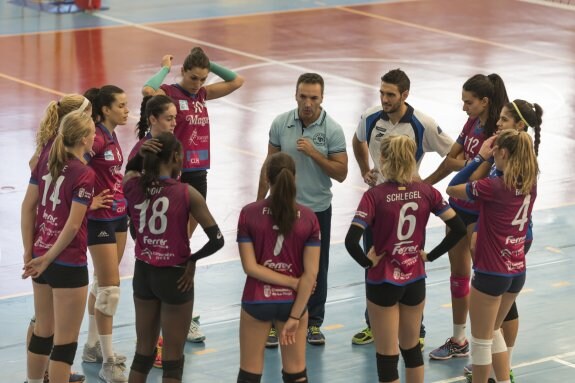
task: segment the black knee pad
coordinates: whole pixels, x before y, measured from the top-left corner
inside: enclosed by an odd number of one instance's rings
[[[53,361],[57,361],[65,363],[71,366],[73,364],[78,344],[76,342],[62,345],[54,345],[52,351],[50,358]]]
[[[185,357],[182,354],[182,358],[178,360],[162,360],[163,378],[174,379],[180,381],[182,380],[184,364]]]
[[[240,369],[238,374],[237,383],[260,383],[261,381],[262,374],[258,374],[250,373],[241,369]]]
[[[31,337],[30,342],[28,348],[29,351],[35,354],[44,355],[50,355],[53,345],[53,335],[49,337],[39,337],[33,333]]]
[[[504,321],[509,321],[513,320],[518,319],[518,311],[517,307],[516,302],[514,302],[509,311],[506,317],[505,317]]]
[[[148,375],[152,367],[156,357],[157,349],[155,349],[153,354],[148,356],[140,354],[136,352],[130,369],[145,375]]]
[[[307,369],[304,369],[304,370],[298,373],[292,373],[294,374],[286,373],[286,372],[282,370],[282,378],[284,383],[304,383],[308,382],[307,375]]]
[[[376,352],[378,377],[380,382],[392,382],[399,379],[398,367],[399,355],[383,355]]]
[[[406,368],[416,368],[422,366],[424,363],[420,344],[417,342],[416,346],[411,349],[405,350],[400,348],[401,352],[404,362]]]

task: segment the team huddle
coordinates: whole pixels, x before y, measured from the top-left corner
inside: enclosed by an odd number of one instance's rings
[[[162,68],[142,87],[141,117],[136,130],[139,140],[125,160],[114,129],[128,123],[128,97],[120,87],[108,85],[65,96],[48,106],[37,135],[36,150],[30,161],[31,177],[22,206],[21,224],[24,253],[24,278],[32,278],[35,316],[28,333],[27,383],[81,382],[85,377],[71,372],[84,312],[88,306],[88,336],[82,352],[83,362],[101,364],[99,378],[106,383],[145,382],[153,366],[162,368],[162,382],[182,382],[185,341],[202,342],[205,338],[193,313],[195,262],[222,249],[225,240],[206,203],[210,162],[210,125],[206,102],[233,93],[245,83],[240,75],[209,60],[203,49],[195,47],[183,62],[179,84],[163,84],[172,67],[172,55],[162,57]],[[511,357],[518,330],[518,311],[515,301],[527,278],[525,256],[533,239],[531,215],[537,192],[538,154],[542,107],[519,99],[510,102],[502,79],[497,74],[472,76],[462,86],[463,109],[469,118],[455,142],[431,118],[407,103],[411,81],[402,70],[394,69],[381,76],[379,105],[365,110],[352,139],[353,153],[368,189],[362,196],[345,238],[345,248],[365,272],[367,327],[353,336],[353,344],[375,343],[378,382],[399,382],[399,354],[405,363],[405,382],[424,382],[424,345],[425,264],[449,253],[453,332],[444,344],[430,352],[429,358],[440,360],[471,355],[472,364],[464,367],[468,382],[512,382]],[[278,115],[271,124],[267,157],[262,167],[255,202],[246,205],[239,214],[236,239],[246,280],[241,300],[239,383],[256,383],[262,380],[265,348],[281,347],[283,383],[309,382],[306,370],[306,345],[321,346],[327,341],[322,331],[327,294],[332,207],[332,179],[343,183],[348,173],[346,138],[342,127],[323,109],[324,79],[316,73],[304,73],[296,80],[296,108]],[[127,357],[114,351],[112,340],[113,319],[120,299],[119,267],[129,232],[135,243],[135,261],[132,285],[137,340],[129,370]],[[426,246],[426,226],[431,213],[445,222],[446,236],[434,247]],[[424,179],[418,170],[426,152],[436,152],[444,159],[437,169]],[[197,252],[191,252],[190,241],[199,223],[209,239]],[[456,171],[447,189],[448,202],[433,185]],[[89,288],[88,249],[95,271]],[[210,72],[224,80],[204,85]],[[469,314],[472,337],[466,338],[466,322]]]

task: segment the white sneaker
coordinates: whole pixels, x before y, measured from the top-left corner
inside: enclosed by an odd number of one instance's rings
[[[99,378],[103,381],[107,383],[124,383],[128,382],[128,378],[126,377],[124,372],[125,368],[124,364],[118,364],[113,358],[109,358],[108,361],[103,363],[101,369],[99,373]]]
[[[94,346],[91,347],[86,344],[84,346],[82,357],[83,362],[90,363],[103,363],[103,358],[100,343],[101,342],[97,341]],[[124,364],[127,359],[125,355],[114,353],[116,363],[120,364]]]
[[[193,343],[199,343],[203,342],[206,338],[204,334],[200,331],[199,323],[193,320],[192,320],[190,324],[190,328],[187,336],[187,340]]]

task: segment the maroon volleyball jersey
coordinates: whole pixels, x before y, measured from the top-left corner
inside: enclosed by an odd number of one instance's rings
[[[187,227],[190,211],[190,199],[188,185],[179,182],[171,178],[162,178],[159,184],[151,189],[151,199],[146,196],[140,184],[140,176],[129,179],[124,186],[125,195],[128,202],[130,218],[135,227],[136,237],[135,255],[137,259],[157,267],[166,267],[180,265],[188,261],[191,254]]]
[[[269,198],[246,205],[241,211],[238,222],[237,243],[251,242],[254,247],[256,259],[259,264],[286,275],[298,278],[303,274],[304,268],[303,252],[306,246],[321,246],[319,224],[315,213],[307,207],[297,204],[297,217],[291,231],[286,235],[280,235],[271,215]],[[245,285],[242,298],[242,303],[276,303],[291,302],[295,300],[296,294],[291,288],[266,283],[248,276]]]
[[[136,143],[130,152],[128,157],[128,161],[129,161],[137,155],[142,145],[147,141],[152,138],[151,134],[148,132],[145,136]]]
[[[385,255],[378,265],[368,270],[367,283],[373,284],[390,283],[396,285],[406,285],[426,277],[424,263],[420,256],[420,251],[424,250],[426,226],[431,212],[438,216],[450,207],[438,191],[430,185],[420,182],[414,182],[407,185],[402,185],[392,182],[385,182],[365,192],[356,211],[353,221],[364,227],[370,226],[372,230],[374,246],[376,253]]]
[[[165,84],[160,87],[166,94],[174,100],[177,109],[176,124],[174,134],[181,143],[184,151],[184,161],[181,172],[185,172],[210,169],[210,125],[206,102],[207,91],[204,87],[200,88],[197,94],[192,94],[187,91],[177,84],[169,85]]]
[[[479,118],[469,118],[463,128],[456,141],[463,146],[464,159],[469,160],[474,158],[478,154],[481,147],[486,138],[484,133],[484,129],[480,124]],[[449,200],[451,205],[456,207],[468,213],[474,214],[478,214],[479,210],[477,204],[472,200],[462,200],[451,197]]]
[[[94,171],[76,158],[70,158],[67,162],[58,178],[54,180],[48,170],[48,165],[47,161],[38,162],[31,176],[30,183],[38,185],[39,193],[39,202],[36,216],[33,253],[35,257],[42,256],[53,246],[62,231],[71,211],[72,202],[78,202],[89,207],[93,196],[95,177]],[[69,266],[85,266],[87,262],[86,250],[87,246],[87,238],[86,217],[84,217],[81,227],[74,238],[66,248],[59,254],[53,263]]]
[[[123,157],[121,148],[117,139],[115,132],[111,134],[102,124],[96,124],[96,134],[91,154],[87,156],[89,166],[96,172],[96,179],[94,191],[95,195],[100,194],[103,190],[108,189],[113,195],[113,201],[111,207],[107,209],[105,208],[89,211],[88,216],[89,220],[107,221],[111,221],[119,219],[126,216],[126,202],[123,191],[122,184],[123,177],[122,172]]]
[[[518,190],[510,190],[505,187],[502,176],[492,178],[488,178],[468,183],[466,189],[469,198],[477,201],[479,206],[481,219],[478,221],[476,246],[473,267],[476,271],[489,274],[505,276],[522,274],[526,271],[524,247],[530,223],[530,219],[537,192],[535,185],[529,194],[524,195]]]

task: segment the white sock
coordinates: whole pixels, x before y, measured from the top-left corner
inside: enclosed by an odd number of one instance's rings
[[[515,347],[509,347],[507,348],[508,352],[509,364],[511,370],[512,362],[512,358],[513,348]]]
[[[42,383],[44,382],[44,378],[37,379],[33,379],[29,378],[27,380],[28,383]]]
[[[88,326],[89,326],[88,331],[88,335],[86,343],[89,347],[94,347],[97,342],[99,338],[97,327],[96,320],[94,315],[89,315]]]
[[[100,344],[102,351],[103,361],[105,362],[109,360],[110,358],[114,358],[114,354],[112,342],[112,334],[108,334],[110,335],[101,335],[99,336],[100,340]]]
[[[453,324],[453,340],[454,340],[459,343],[462,343],[466,338],[465,332],[466,326],[465,324]]]

